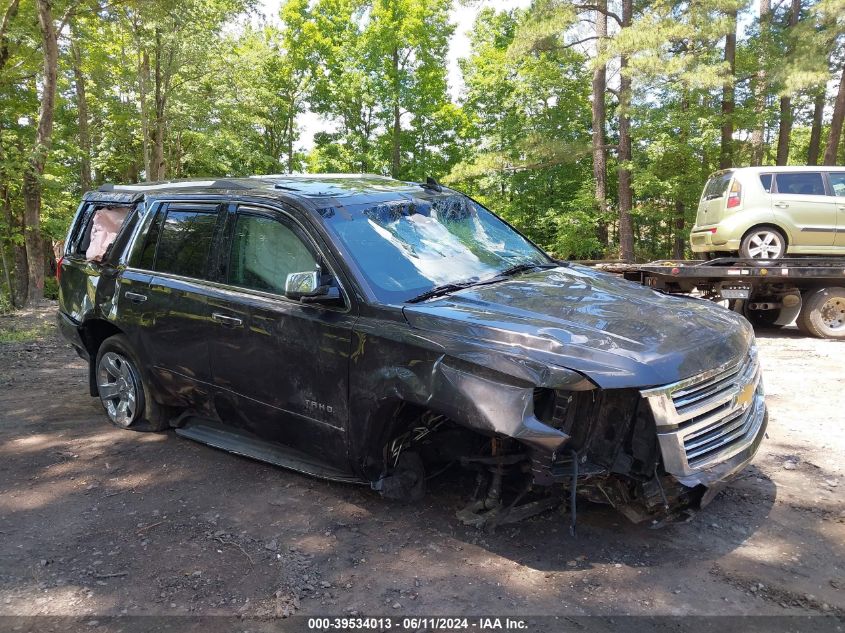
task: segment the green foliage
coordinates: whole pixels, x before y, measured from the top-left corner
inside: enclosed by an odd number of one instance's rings
[[[562,259],[613,256],[616,251],[617,169],[631,169],[633,180],[633,220],[638,258],[668,256],[688,235],[704,180],[719,164],[721,124],[732,124],[735,165],[752,161],[751,135],[764,132],[763,163],[773,163],[779,125],[791,123],[789,163],[803,164],[809,152],[815,97],[825,95],[822,149],[827,139],[833,94],[845,61],[845,0],[802,0],[796,25],[790,13],[791,2],[771,3],[772,11],[760,17],[751,0],[649,0],[635,2],[631,26],[619,28],[620,0],[610,0],[610,33],[601,42],[592,37],[595,13],[570,0],[535,0],[527,10],[499,11],[493,3],[482,4],[470,32],[470,54],[458,62],[465,87],[458,100],[450,98],[447,83],[447,51],[456,26],[449,21],[453,0],[285,0],[275,25],[261,25],[251,16],[255,0],[131,0],[98,6],[76,0],[57,0],[53,7],[56,20],[73,5],[59,42],[58,90],[51,147],[43,177],[42,232],[48,240],[61,241],[81,196],[83,167],[90,162],[92,185],[150,179],[308,171],[392,173],[414,181],[433,175],[477,198]],[[0,36],[0,244],[12,284],[27,277],[19,256],[23,242],[23,174],[33,145],[41,97],[42,50],[34,2],[23,1]],[[593,69],[608,63],[607,123],[608,213],[599,218],[594,194],[590,92]],[[624,54],[633,88],[625,114],[631,118],[632,159],[622,166],[616,158],[619,114],[619,60]],[[307,154],[301,150],[300,126],[305,113],[326,122]],[[724,60],[724,43],[737,11],[739,25],[735,73]],[[725,85],[734,89],[734,111],[723,116],[720,102]],[[0,282],[0,309],[9,302],[5,273]],[[781,97],[789,97],[787,117],[780,115]],[[162,170],[151,163],[159,151]]]
[[[586,258],[600,254],[591,194],[585,184],[589,182],[591,166],[589,139],[590,112],[588,99],[589,81],[584,57],[572,50],[552,47],[539,48],[525,45],[525,29],[538,29],[537,17],[529,12],[501,12],[485,9],[480,12],[471,39],[471,55],[460,63],[467,89],[463,108],[467,123],[461,133],[465,144],[475,146],[477,150],[454,166],[445,181],[476,196],[543,247],[561,257]]]

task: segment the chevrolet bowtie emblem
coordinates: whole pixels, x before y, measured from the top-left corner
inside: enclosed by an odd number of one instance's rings
[[[736,397],[736,403],[743,409],[747,408],[750,404],[753,398],[756,387],[754,383],[748,383],[739,393]]]

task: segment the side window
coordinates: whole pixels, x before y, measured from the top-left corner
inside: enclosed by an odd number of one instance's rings
[[[145,270],[152,270],[154,265],[156,249],[161,225],[164,215],[163,211],[160,209],[150,215],[154,217],[146,217],[144,223],[135,241],[129,261],[130,266]]]
[[[206,276],[208,260],[218,216],[216,210],[195,210],[169,209],[161,226],[153,270],[202,279]]]
[[[760,174],[759,178],[764,190],[768,193],[771,193],[773,174]]]
[[[845,172],[831,172],[829,175],[830,182],[834,195],[838,197],[845,197]]]
[[[313,254],[291,228],[273,218],[258,215],[238,214],[233,235],[228,271],[228,280],[230,284],[245,288],[278,294],[284,294],[287,275],[296,272],[314,271],[318,264]]]
[[[826,195],[821,172],[802,172],[800,173],[780,173],[775,175],[777,188],[778,193],[787,194],[812,195],[817,195],[822,196]]]

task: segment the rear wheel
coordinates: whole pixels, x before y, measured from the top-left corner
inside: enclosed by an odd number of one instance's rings
[[[763,259],[767,260],[778,259],[784,256],[786,252],[786,242],[785,238],[781,232],[771,227],[758,227],[748,232],[742,240],[739,253],[741,258],[748,259]]]
[[[111,423],[122,428],[158,431],[167,428],[168,420],[164,410],[151,396],[149,390],[142,377],[137,359],[134,354],[127,339],[122,335],[113,335],[101,344],[96,357],[96,375],[98,395]]]
[[[822,288],[808,292],[803,298],[802,307],[797,319],[796,324],[802,333],[820,338],[845,339],[845,288]]]

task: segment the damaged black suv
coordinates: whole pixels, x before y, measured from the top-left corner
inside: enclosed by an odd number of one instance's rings
[[[554,260],[479,203],[434,181],[418,185],[375,176],[279,176],[105,187],[85,195],[69,233],[59,268],[61,331],[89,364],[90,394],[99,397],[111,422],[121,427],[156,430],[173,427],[178,435],[316,476],[367,484],[390,498],[415,499],[423,494],[427,476],[453,463],[478,471],[477,498],[457,514],[468,523],[495,525],[549,506],[567,494],[613,505],[633,520],[655,519],[700,505],[751,460],[764,434],[767,417],[753,332],[740,316],[704,301],[668,296],[585,267]]]

